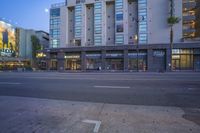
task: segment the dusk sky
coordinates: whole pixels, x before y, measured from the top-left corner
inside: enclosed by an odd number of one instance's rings
[[[49,9],[51,4],[62,2],[66,1],[64,0],[0,0],[0,19],[4,19],[14,25],[25,28],[39,30],[49,31],[49,13],[46,11],[45,13],[45,9]]]

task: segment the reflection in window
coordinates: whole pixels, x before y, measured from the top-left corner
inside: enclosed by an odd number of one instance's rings
[[[77,4],[75,8],[75,38],[81,38],[81,33],[82,19],[82,14],[81,16],[82,9],[82,5],[81,4]]]
[[[94,44],[97,45],[101,45],[102,43],[102,2],[96,2],[94,5],[94,14],[95,12],[94,17]]]
[[[147,42],[147,37],[148,39],[147,35],[147,31],[148,33],[147,28],[147,0],[138,0],[138,13],[139,25],[138,23],[139,29],[139,34],[138,32],[139,36],[139,43],[142,44],[146,44]]]
[[[115,12],[116,24],[115,29],[116,27],[115,43],[118,44],[123,44],[124,42],[124,38],[123,31],[124,33],[123,24],[123,0],[116,0],[115,3]]]
[[[59,17],[60,15],[60,8],[54,8],[56,9],[51,9],[50,12],[50,16],[53,17]]]
[[[124,42],[124,35],[116,35],[116,41],[115,39],[116,43],[117,44],[123,44]]]
[[[117,32],[123,32],[123,24],[117,24]]]

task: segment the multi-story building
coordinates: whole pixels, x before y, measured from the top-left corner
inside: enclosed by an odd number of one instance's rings
[[[31,38],[32,36],[36,36],[39,39],[40,43],[43,47],[43,48],[47,48],[49,45],[49,34],[43,31],[37,31],[25,29],[13,26],[13,25],[2,20],[0,20],[0,70],[4,69],[5,70],[11,70],[16,69],[20,67],[31,67],[31,63],[33,59],[33,55],[32,42]]]
[[[50,48],[45,51],[48,69],[71,70],[95,70],[99,69],[104,70],[116,70],[133,71],[137,70],[144,71],[170,70],[171,64],[174,70],[200,70],[200,30],[199,25],[200,4],[199,0],[172,0],[174,6],[173,10],[175,16],[180,18],[180,23],[173,25],[174,32],[173,41],[174,43],[172,53],[170,47],[170,27],[166,20],[170,15],[170,0],[105,0],[67,0],[65,4],[60,4],[52,5],[50,15]]]

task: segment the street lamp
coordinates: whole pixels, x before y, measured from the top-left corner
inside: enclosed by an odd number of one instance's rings
[[[139,56],[138,58],[139,52],[139,46],[138,39],[139,29],[139,25],[138,27],[139,22],[146,20],[145,19],[145,17],[144,16],[140,16],[140,17],[136,19],[134,18],[132,18],[136,21],[137,25],[137,31],[135,36],[134,34],[134,41],[136,45],[137,57],[137,70],[139,73],[139,58],[138,60]]]
[[[139,70],[139,61],[138,56],[139,52],[138,41],[138,35],[136,35],[138,34],[134,35],[134,41],[136,45],[137,59],[137,73]]]

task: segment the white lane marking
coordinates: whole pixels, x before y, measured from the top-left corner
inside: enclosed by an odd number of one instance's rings
[[[145,81],[143,80],[148,81],[174,81],[174,79],[152,79],[154,78],[148,79],[144,79],[146,78],[140,79],[117,79],[111,78],[113,79],[109,79],[103,78],[105,79],[101,78],[91,78],[81,77],[83,78],[79,77],[75,78],[77,77],[64,77],[58,76],[54,76],[52,77],[26,77],[24,78],[35,79],[55,79],[60,80],[58,79],[69,80],[91,80],[102,81],[106,81],[104,80],[109,81]],[[200,81],[200,80],[189,79],[185,80],[180,79],[176,79],[176,80],[181,81]]]
[[[94,133],[98,133],[101,123],[101,121],[89,120],[83,120],[82,122],[91,124],[95,124],[95,127],[93,131]]]
[[[93,86],[96,88],[111,88],[124,89],[129,89],[131,87],[127,86]]]
[[[67,78],[63,77],[27,77],[25,78],[36,79],[60,79],[73,80],[94,80],[94,78],[83,78],[85,77],[81,78],[71,78],[65,77]]]
[[[0,84],[5,85],[20,85],[21,83],[8,82],[0,82]]]

